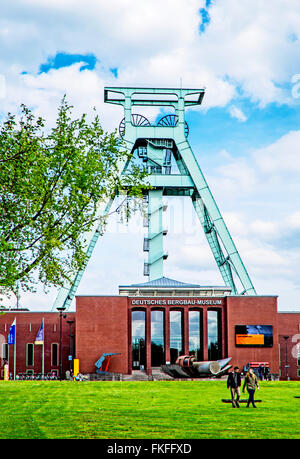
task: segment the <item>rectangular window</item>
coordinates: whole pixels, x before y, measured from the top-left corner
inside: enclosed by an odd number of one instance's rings
[[[2,343],[1,354],[1,361],[2,365],[3,365],[8,362],[9,356],[9,350],[8,343]]]
[[[144,369],[146,365],[146,312],[141,310],[133,310],[132,313],[132,365],[133,369]]]
[[[203,349],[202,342],[202,310],[190,310],[189,313],[189,354],[195,355],[196,361],[202,360],[203,358],[202,347]]]
[[[27,346],[27,352],[26,365],[29,366],[33,366],[34,364],[34,345],[32,343],[28,343]]]
[[[171,310],[170,313],[170,352],[171,364],[175,363],[178,357],[183,354],[183,338],[182,334],[183,324],[182,325],[183,316],[182,311]]]
[[[8,343],[2,343],[2,358],[6,360],[8,359]]]
[[[208,360],[217,360],[222,358],[222,350],[221,327],[221,310],[207,310],[207,323],[208,345]]]
[[[164,311],[160,310],[152,310],[151,313],[151,363],[152,367],[157,367],[163,365],[165,362],[165,358],[164,353],[165,353],[164,330]]]
[[[59,345],[56,343],[52,343],[51,346],[51,365],[56,366],[60,365],[59,364],[59,351],[58,353]]]

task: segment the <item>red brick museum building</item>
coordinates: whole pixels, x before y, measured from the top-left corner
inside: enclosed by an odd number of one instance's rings
[[[273,377],[283,379],[300,380],[300,312],[277,312],[277,296],[233,296],[227,287],[206,287],[184,283],[161,277],[155,281],[119,287],[119,296],[76,296],[76,312],[66,312],[63,316],[56,312],[35,312],[27,310],[7,310],[0,318],[1,366],[1,379],[4,374],[4,364],[9,362],[9,372],[17,374],[53,373],[64,378],[66,370],[70,369],[74,358],[79,359],[79,371],[84,374],[94,374],[97,370],[95,364],[104,353],[112,354],[108,372],[130,376],[133,370],[139,370],[150,376],[153,369],[162,365],[175,363],[180,355],[194,355],[197,361],[212,361],[231,357],[230,365],[237,365],[242,369],[249,363],[254,366],[261,362],[267,364]],[[16,318],[16,344],[7,345],[10,326]],[[44,326],[44,345],[35,344],[37,334],[43,320]]]

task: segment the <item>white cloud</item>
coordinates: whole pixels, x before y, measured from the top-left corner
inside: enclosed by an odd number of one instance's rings
[[[247,118],[243,112],[242,111],[242,110],[237,107],[233,105],[229,107],[229,112],[231,116],[231,117],[235,118],[239,121],[241,122],[245,122],[247,119]]]
[[[252,269],[261,268],[264,270],[268,269],[270,267],[275,267],[280,270],[280,275],[282,275],[282,268],[289,267],[289,260],[285,257],[275,249],[271,247],[265,246],[260,247],[253,244],[253,246],[244,252],[246,258],[251,265]],[[277,270],[277,275],[279,275],[279,273]]]
[[[119,75],[116,83],[122,85],[179,85],[180,77],[185,86],[207,87],[203,107],[224,106],[237,96],[237,90],[263,106],[271,102],[292,102],[292,95],[281,87],[282,83],[291,81],[291,76],[300,71],[297,67],[298,43],[289,38],[293,33],[296,38],[300,25],[300,3],[295,1],[275,0],[269,3],[258,0],[248,1],[225,0],[212,3],[209,9],[210,21],[204,34],[199,35],[200,15],[198,10],[206,5],[203,0],[173,0],[142,2],[135,0],[112,0],[108,2],[93,0],[83,2],[78,0],[58,1],[17,0],[3,5],[0,23],[0,44],[1,48],[0,71],[10,78],[12,74],[24,71],[36,73],[43,62],[60,51],[78,54],[93,53],[102,65],[94,71],[101,80],[105,75],[102,68],[117,67]],[[247,117],[233,104],[230,114],[242,121]],[[85,74],[87,85],[90,78]],[[52,75],[54,85],[56,76]]]
[[[299,228],[300,230],[300,211],[297,211],[293,213],[287,218],[287,223],[286,227],[289,228],[298,230]]]
[[[103,103],[104,86],[108,83],[112,82],[113,78],[109,73],[104,70],[100,73],[88,69],[80,71],[81,63],[76,63],[70,66],[57,69],[51,69],[48,73],[30,74],[18,74],[10,78],[6,78],[6,96],[2,101],[1,108],[4,113],[9,112],[16,112],[22,102],[32,108],[35,113],[45,118],[50,127],[54,124],[57,116],[57,110],[61,100],[65,94],[68,102],[74,106],[73,112],[74,116],[79,116],[83,113],[93,115],[93,107],[95,107],[97,112],[100,116],[102,124],[105,129],[113,130],[124,116],[121,107],[109,105]]]
[[[257,189],[258,181],[258,174],[248,158],[242,157],[232,158],[228,156],[228,161],[218,167],[215,176],[210,178],[209,182],[211,183],[213,188],[217,194],[224,195],[224,193],[229,195],[233,198],[238,192],[238,195],[251,193]]]
[[[202,38],[202,45],[199,51],[199,61],[204,62],[218,74],[227,75],[240,86],[241,90],[253,100],[258,102],[262,107],[268,103],[275,101],[280,103],[291,100],[291,94],[287,94],[280,86],[284,82],[290,81],[291,76],[298,71],[295,59],[298,44],[289,39],[291,33],[298,35],[300,24],[300,5],[296,1],[286,2],[282,0],[277,0],[270,2],[262,2],[258,0],[248,1],[223,0],[222,2],[215,2],[210,10],[211,22]]]
[[[277,140],[272,144],[264,148],[259,149],[255,151],[254,156],[256,163],[262,172],[270,174],[273,173],[287,173],[291,174],[300,172],[300,157],[299,152],[300,134],[300,130],[298,131],[291,131]]]
[[[255,220],[250,224],[250,228],[253,233],[258,235],[261,238],[273,238],[278,236],[280,231],[280,225],[276,222],[259,220]]]

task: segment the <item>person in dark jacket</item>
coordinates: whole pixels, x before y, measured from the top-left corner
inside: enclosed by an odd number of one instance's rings
[[[269,369],[265,364],[263,371],[264,378],[266,381],[269,380]]]
[[[233,408],[237,407],[239,408],[240,407],[239,403],[240,397],[241,375],[239,371],[239,367],[235,366],[237,367],[234,367],[234,371],[230,372],[227,379],[227,388],[230,388],[231,393],[232,405]],[[235,398],[236,395],[236,400]]]

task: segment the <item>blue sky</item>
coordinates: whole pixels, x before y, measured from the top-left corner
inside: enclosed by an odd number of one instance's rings
[[[42,2],[17,0],[12,4],[3,5],[0,21],[0,118],[8,112],[17,112],[21,103],[25,103],[47,119],[50,126],[55,122],[56,110],[64,93],[78,114],[91,113],[95,105],[105,129],[114,130],[124,116],[120,108],[103,104],[103,86],[117,86],[184,87],[207,88],[201,108],[186,111],[186,118],[190,129],[189,140],[258,293],[265,295],[278,295],[280,310],[300,310],[300,198],[300,96],[299,86],[300,78],[300,4],[296,1],[285,2],[278,0],[272,2],[224,0],[174,0],[142,2],[134,0],[103,2],[92,0],[83,3],[78,0],[46,0]],[[143,230],[139,217],[135,216],[127,227],[112,217],[106,234],[96,248],[78,290],[78,294],[118,294],[118,285],[146,281],[142,274],[144,255],[142,251]],[[165,275],[182,281],[219,286],[222,282],[190,203],[174,199],[170,201],[166,217],[170,230],[166,240],[169,257],[165,265]],[[51,309],[57,291],[50,291],[47,296],[41,291],[37,294],[22,294],[21,304],[34,309]],[[178,234],[182,243],[178,247]]]
[[[96,64],[97,58],[92,54],[80,55],[82,54],[71,54],[64,52],[59,52],[52,57],[48,57],[47,62],[40,65],[40,70],[41,74],[43,72],[47,73],[51,69],[58,69],[63,67],[67,67],[76,63],[82,63],[79,69],[81,71],[86,70],[94,70]]]
[[[199,25],[199,30],[200,34],[205,32],[205,31],[207,27],[210,22],[209,6],[210,7],[212,3],[212,0],[206,0],[204,7],[199,9],[199,13],[201,17],[201,22]]]
[[[291,107],[287,105],[278,106],[277,104],[271,104],[261,110],[246,99],[238,103],[242,110],[248,117],[247,122],[241,122],[234,118],[223,108],[213,108],[206,112],[200,114],[192,113],[188,113],[186,118],[191,128],[191,138],[194,143],[204,150],[206,154],[216,153],[222,149],[228,150],[231,154],[236,155],[247,152],[251,149],[258,148],[268,145],[291,130],[297,130],[300,124],[300,114],[299,107]]]

